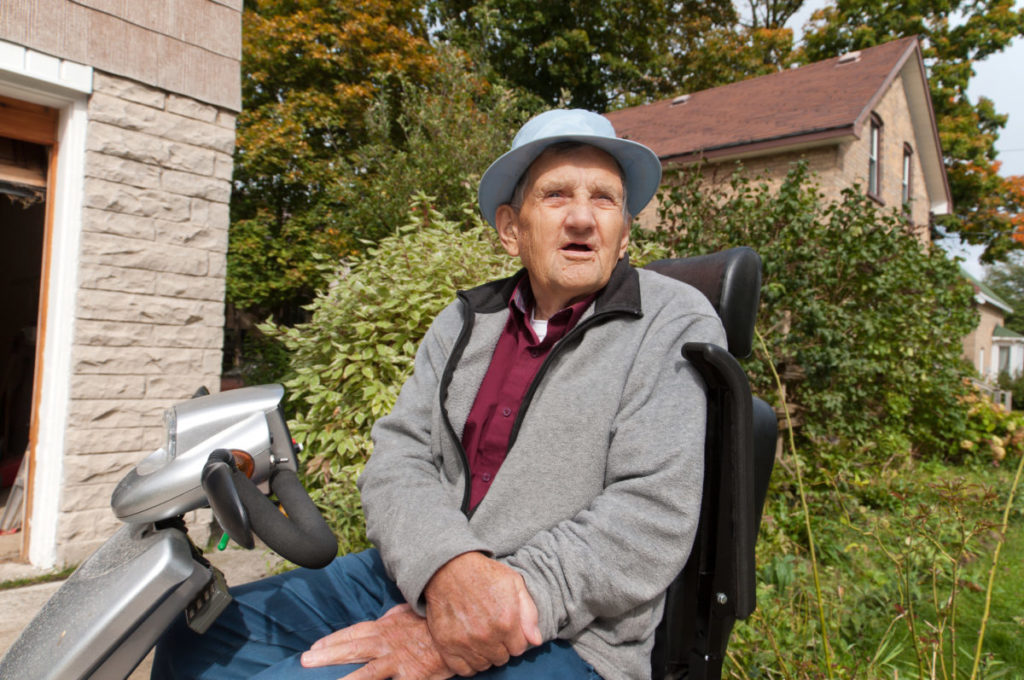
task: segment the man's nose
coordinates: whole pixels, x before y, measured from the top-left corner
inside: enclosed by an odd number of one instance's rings
[[[595,209],[588,197],[582,197],[574,199],[569,207],[569,213],[566,221],[566,225],[573,228],[582,229],[588,229],[596,226],[596,216]]]

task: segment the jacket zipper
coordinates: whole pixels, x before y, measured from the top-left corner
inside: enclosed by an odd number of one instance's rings
[[[465,479],[461,511],[469,518],[474,514],[468,508],[471,496],[471,478],[467,455],[460,439],[456,435],[445,405],[448,387],[454,368],[461,356],[473,326],[473,312],[468,301],[461,292],[457,295],[463,302],[463,311],[464,324],[455,344],[455,348],[449,358],[442,376],[441,409],[446,429],[457,449],[463,469]],[[521,424],[539,383],[546,373],[553,359],[571,339],[581,334],[589,327],[612,316],[625,315],[641,316],[639,312],[623,309],[617,309],[597,313],[579,323],[556,343],[545,359],[527,390],[512,429],[506,451],[510,451],[516,440]]]

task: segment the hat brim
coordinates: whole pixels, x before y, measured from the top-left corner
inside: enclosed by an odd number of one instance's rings
[[[529,167],[548,147],[561,142],[579,142],[599,148],[615,158],[624,174],[628,212],[635,217],[648,203],[657,191],[660,184],[662,169],[661,163],[656,154],[646,146],[626,139],[592,135],[569,134],[538,139],[511,150],[494,161],[481,178],[478,193],[478,200],[481,213],[491,225],[495,227],[495,215],[499,206],[510,202],[516,184]]]

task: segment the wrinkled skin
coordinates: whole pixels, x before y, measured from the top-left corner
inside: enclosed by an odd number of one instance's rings
[[[444,680],[455,675],[444,662],[434,644],[424,618],[415,613],[407,603],[391,609],[378,620],[356,624],[331,634],[315,642],[310,649],[301,656],[301,663],[305,668],[350,663],[365,663],[363,667],[346,676],[346,680]]]
[[[510,658],[521,655],[532,645],[540,645],[542,640],[538,625],[538,612],[521,575],[510,568],[480,553],[466,553],[451,560],[437,571],[425,588],[427,607],[427,623],[432,637],[445,663],[459,675],[465,676],[507,663]]]

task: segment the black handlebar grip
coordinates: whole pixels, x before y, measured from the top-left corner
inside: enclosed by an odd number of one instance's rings
[[[236,543],[247,549],[254,548],[254,542],[249,517],[240,497],[234,477],[238,472],[233,458],[229,452],[223,449],[216,449],[210,456],[202,471],[201,484],[209,502],[214,515],[220,525]]]
[[[278,497],[287,517],[242,473],[235,470],[233,479],[254,531],[267,545],[281,556],[298,565],[310,568],[323,568],[337,556],[337,540],[294,472],[287,469],[277,469],[270,478],[270,488]]]

